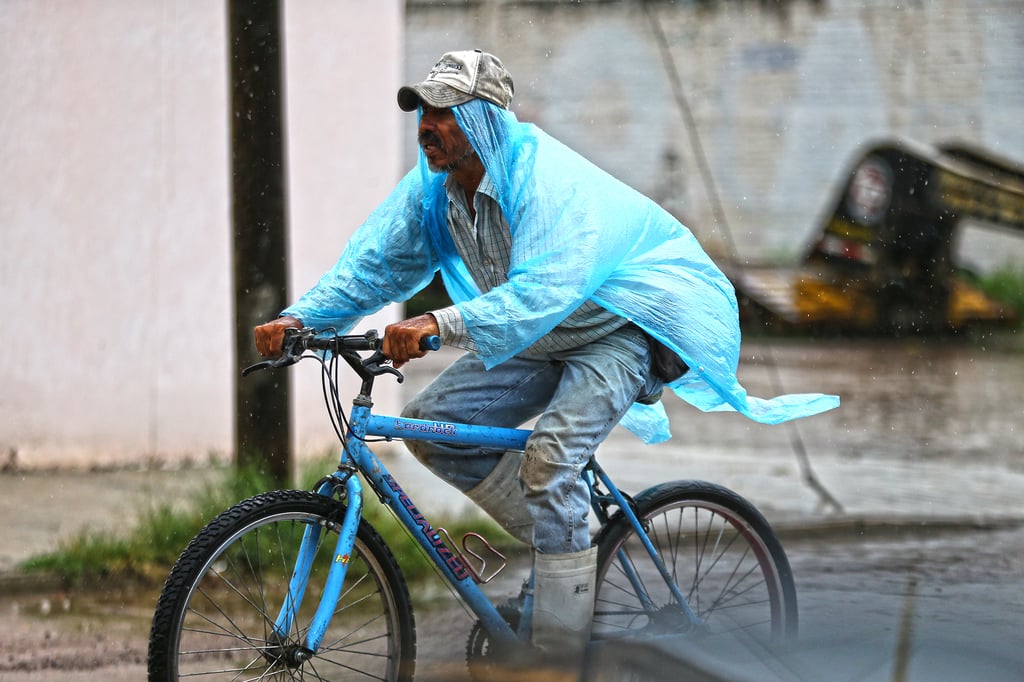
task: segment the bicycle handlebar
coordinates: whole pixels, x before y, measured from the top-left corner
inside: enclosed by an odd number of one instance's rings
[[[285,330],[285,336],[282,346],[282,355],[275,359],[261,361],[242,370],[242,376],[264,369],[274,369],[291,365],[297,362],[307,350],[321,350],[339,354],[349,360],[349,364],[356,368],[352,360],[358,361],[360,367],[372,375],[391,373],[402,379],[402,375],[395,369],[385,364],[388,360],[381,351],[382,339],[376,330],[369,330],[361,335],[348,335],[318,336],[319,332],[312,328],[307,327],[300,329],[289,328]],[[441,348],[441,339],[434,334],[420,338],[420,349],[426,351],[435,351]],[[364,360],[357,356],[356,352],[371,352],[374,354]]]
[[[429,335],[421,338],[420,341],[420,349],[426,351],[436,351],[440,349],[442,344],[440,337],[436,335]]]

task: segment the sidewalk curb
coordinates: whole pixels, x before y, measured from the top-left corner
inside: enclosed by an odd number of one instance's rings
[[[931,535],[942,533],[1005,530],[1024,526],[1024,517],[998,517],[938,516],[888,514],[876,515],[845,515],[832,517],[795,519],[778,518],[772,522],[772,526],[783,543],[802,540],[837,539],[889,539],[900,537]]]
[[[0,597],[4,597],[37,594],[41,593],[58,592],[66,588],[60,575],[51,573],[21,572],[16,570],[0,571]]]

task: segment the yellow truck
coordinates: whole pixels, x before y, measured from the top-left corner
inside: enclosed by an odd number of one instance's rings
[[[835,200],[833,209],[797,268],[769,268],[724,266],[739,294],[741,323],[746,330],[805,331],[881,335],[904,335],[958,331],[971,326],[1017,324],[1015,312],[984,295],[953,263],[952,250],[962,219],[969,218],[983,224],[1024,233],[1024,167],[980,149],[964,145],[926,146],[899,140],[887,140],[868,145],[856,158]]]

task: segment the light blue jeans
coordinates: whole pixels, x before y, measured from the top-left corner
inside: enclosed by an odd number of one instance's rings
[[[650,375],[650,351],[644,332],[630,324],[599,340],[575,349],[538,356],[519,355],[487,371],[474,353],[459,358],[406,406],[403,417],[515,428],[539,416],[526,448],[519,474],[528,510],[534,521],[533,546],[542,553],[561,554],[580,551],[591,546],[588,525],[589,491],[580,474],[583,466],[633,402],[661,390],[661,382]],[[505,453],[501,451],[452,446],[423,441],[407,441],[407,446],[427,468],[465,493],[485,478]]]

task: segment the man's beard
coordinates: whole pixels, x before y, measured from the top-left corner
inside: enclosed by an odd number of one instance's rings
[[[465,152],[459,157],[441,166],[436,166],[427,159],[429,169],[434,172],[451,172],[457,170],[465,160],[475,155],[475,151],[471,145],[467,145]],[[448,150],[437,135],[431,132],[425,132],[418,135],[418,142],[421,148],[427,145],[431,145],[443,152],[447,152]]]
[[[444,165],[440,170],[447,172],[452,172],[460,168],[465,160],[475,155],[475,151],[471,146],[467,146],[467,148],[461,156],[454,160]]]

